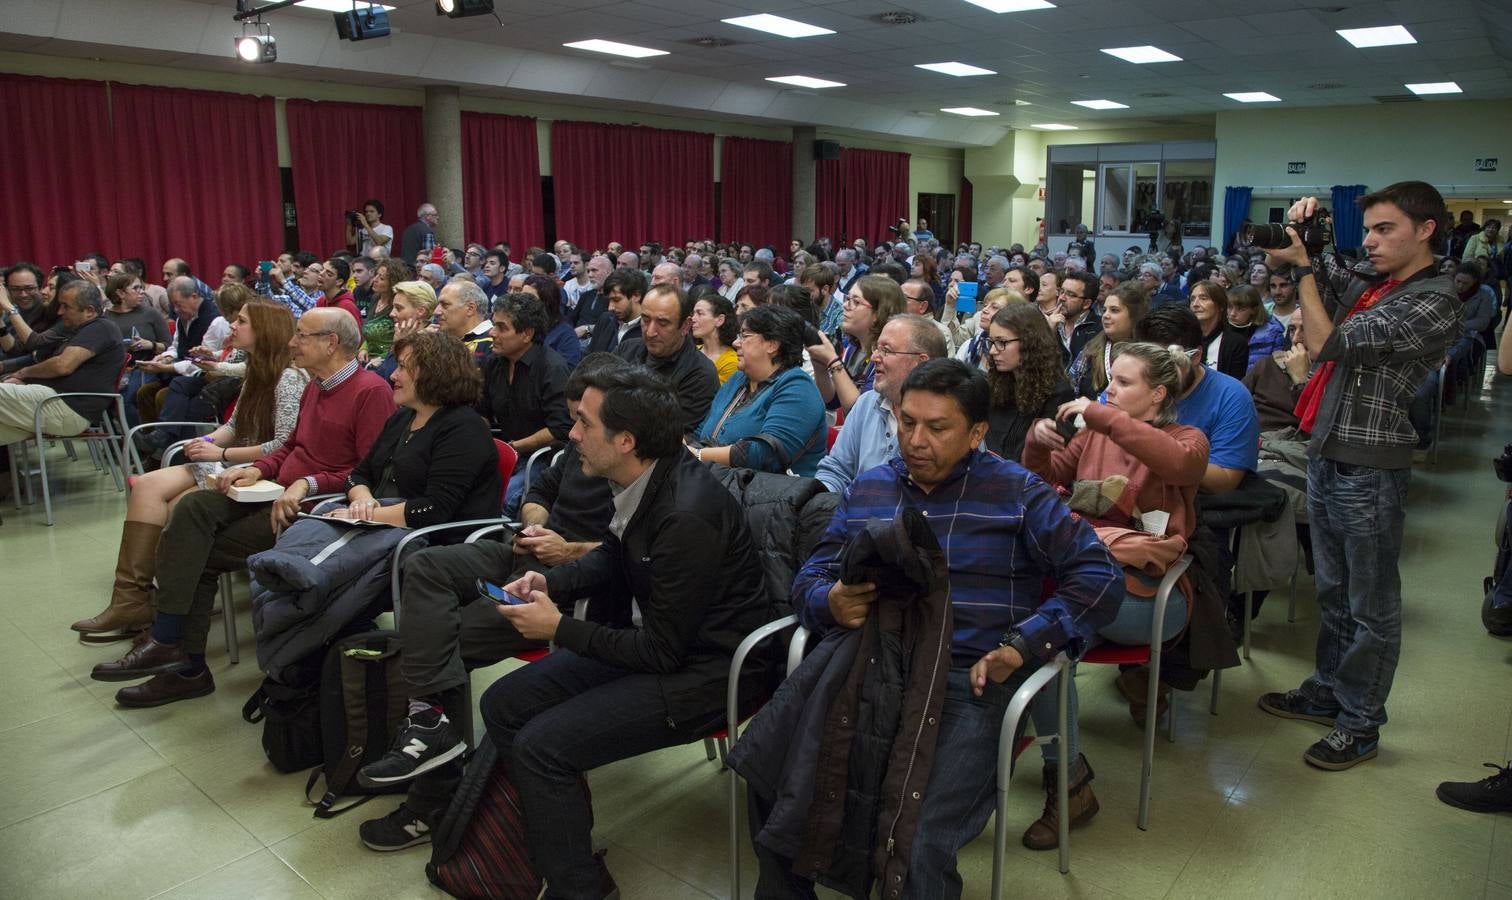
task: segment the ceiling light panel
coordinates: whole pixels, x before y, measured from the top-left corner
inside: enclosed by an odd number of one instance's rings
[[[723,19],[724,23],[747,28],[789,38],[797,38],[833,34],[833,30],[770,14],[760,14],[733,18]]]
[[[993,70],[979,67],[959,62],[943,62],[939,63],[917,64],[915,67],[948,75],[959,77],[990,75],[998,74]]]
[[[993,111],[972,107],[954,107],[952,108],[941,108],[939,111],[955,115],[969,117],[999,116],[999,113]]]
[[[668,51],[659,50],[612,41],[597,39],[593,39],[562,44],[569,48],[633,58],[645,58],[663,55],[667,55]]]
[[[980,7],[994,13],[1007,13],[1039,10],[1055,8],[1055,4],[1041,0],[967,0],[967,2]]]
[[[1150,45],[1116,48],[1105,48],[1100,51],[1131,63],[1142,64],[1181,61],[1180,57]]]
[[[1357,49],[1418,43],[1415,38],[1405,27],[1399,25],[1354,29],[1341,29],[1336,32]]]
[[[838,82],[801,75],[789,75],[765,78],[767,81],[807,88],[818,89],[844,87],[845,83]]]
[[[1224,94],[1225,97],[1243,103],[1280,102],[1281,98],[1275,96],[1266,92],[1234,92]]]
[[[1447,94],[1463,93],[1460,87],[1455,81],[1444,82],[1405,84],[1404,87],[1418,95]]]
[[[1070,101],[1074,105],[1081,106],[1085,108],[1097,110],[1128,109],[1128,105],[1105,99],[1098,99],[1094,100],[1084,100]]]
[[[1055,123],[1042,123],[1040,124],[1033,124],[1029,126],[1034,129],[1049,131],[1062,131],[1077,130],[1077,126]]]
[[[300,0],[294,5],[304,8],[335,13],[352,12],[354,7],[352,0]],[[382,4],[372,4],[383,11],[388,12],[394,10],[394,6]],[[360,0],[356,7],[359,12],[369,7],[365,0]]]

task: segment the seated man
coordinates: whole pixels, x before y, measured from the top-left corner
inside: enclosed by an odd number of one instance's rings
[[[312,309],[302,315],[292,336],[292,364],[308,371],[312,378],[301,399],[299,420],[283,447],[246,467],[229,469],[217,477],[217,490],[192,491],[178,502],[159,541],[155,614],[149,639],[137,645],[120,660],[95,666],[91,677],[101,681],[150,680],[118,690],[116,702],[129,707],[156,706],[213,693],[214,683],[204,661],[204,648],[220,573],[242,569],[248,556],[273,547],[277,534],[292,521],[306,495],[344,490],[349,471],[361,461],[395,409],[390,385],[355,362],[362,335],[353,317],[339,309]],[[226,493],[234,486],[251,485],[265,478],[285,487],[273,502],[239,502]]]
[[[696,432],[707,415],[712,401],[720,386],[715,366],[698,348],[689,335],[693,303],[692,299],[678,287],[674,278],[673,283],[654,286],[648,290],[641,304],[640,336],[624,339],[615,351],[616,355],[634,364],[644,365],[664,378],[672,386],[682,408],[684,429],[688,433]]]
[[[873,390],[862,393],[845,420],[829,453],[820,461],[815,477],[832,492],[844,493],[861,473],[886,463],[898,454],[896,411],[903,382],[916,367],[929,360],[947,357],[946,344],[932,319],[906,313],[891,317],[879,335],[874,353],[875,367]]]
[[[793,600],[802,622],[810,629],[861,628],[878,596],[877,584],[840,582],[842,550],[875,518],[890,519],[905,505],[922,511],[939,540],[949,569],[949,592],[953,621],[943,705],[922,797],[916,792],[906,814],[917,822],[895,858],[907,869],[902,896],[960,897],[963,882],[956,866],[957,851],[981,831],[993,810],[998,728],[1012,693],[1033,670],[1063,650],[1078,656],[1094,642],[1096,630],[1112,620],[1123,597],[1124,574],[1090,526],[1070,512],[1053,490],[1018,464],[979,449],[988,428],[990,389],[984,376],[959,360],[937,359],[921,364],[902,382],[898,412],[900,455],[859,475],[842,501],[813,554],[794,583]],[[755,844],[761,868],[757,897],[813,896],[811,883],[793,873],[793,862],[772,845],[801,843],[804,835],[770,834],[758,827]],[[764,821],[770,799],[752,792],[753,821]],[[1042,586],[1046,578],[1055,580],[1057,591],[1042,602]],[[915,653],[914,665],[928,665],[928,658]],[[809,817],[830,812],[810,807]],[[791,746],[789,758],[806,750]],[[897,885],[889,880],[889,898]]]
[[[339,308],[348,312],[360,326],[363,320],[362,315],[351,292],[345,288],[351,273],[351,263],[344,257],[331,257],[319,268],[319,286],[321,296],[317,304],[318,308]]]
[[[1251,392],[1262,433],[1296,427],[1300,421],[1294,410],[1312,371],[1312,365],[1303,342],[1303,319],[1296,316],[1288,329],[1291,346],[1288,350],[1276,351],[1258,361],[1249,369],[1241,383]]]
[[[647,289],[645,275],[638,270],[621,266],[605,278],[601,291],[607,310],[594,325],[587,352],[614,352],[623,341],[641,336],[641,303]]]
[[[36,409],[47,399],[61,393],[78,392],[115,394],[125,358],[122,336],[114,323],[103,317],[104,303],[100,290],[90,282],[79,279],[59,289],[56,300],[61,341],[50,341],[37,352],[37,361],[18,369],[0,384],[0,447],[33,438]],[[44,409],[42,426],[47,434],[70,437],[88,429],[91,420],[112,403],[106,397],[78,397],[48,404]],[[0,322],[18,330],[26,328],[20,312],[5,290],[0,288]]]
[[[507,294],[495,299],[491,337],[492,356],[483,367],[483,386],[477,408],[498,436],[511,444],[518,456],[517,474],[508,482],[505,516],[513,518],[525,488],[524,477],[525,462],[534,451],[565,441],[572,425],[563,391],[570,369],[557,352],[543,343],[547,326],[547,314],[540,300],[530,294]]]
[[[557,648],[549,657],[505,675],[484,695],[481,706],[490,737],[518,792],[530,857],[555,897],[599,897],[603,871],[593,855],[590,807],[581,774],[616,760],[695,740],[722,724],[728,669],[737,643],[771,617],[760,563],[743,508],[718,479],[683,449],[678,400],[664,381],[640,366],[589,376],[571,436],[580,453],[584,473],[607,477],[616,491],[608,535],[600,547],[545,574],[533,571],[504,588],[526,602],[497,607],[526,639],[555,641]],[[634,598],[643,612],[640,628],[617,628],[564,617],[556,604],[590,596],[624,619]]]
[[[614,508],[608,480],[584,473],[576,444],[569,443],[561,456],[527,491],[521,511],[522,530],[511,540],[426,548],[406,559],[403,572],[400,632],[405,651],[401,659],[401,673],[410,691],[409,723],[396,747],[408,746],[408,736],[419,736],[438,751],[423,761],[393,752],[363,770],[362,778],[378,785],[413,778],[406,801],[388,816],[364,822],[359,831],[362,842],[372,850],[393,851],[429,841],[431,828],[445,811],[463,771],[460,762],[447,763],[466,749],[446,709],[465,716],[467,673],[540,646],[540,642],[526,639],[475,590],[477,577],[501,585],[528,570],[542,571],[578,559],[600,546]],[[621,369],[626,364],[609,353],[586,356],[566,383],[567,406],[574,419],[588,379],[602,372]]]
[[[473,353],[474,360],[481,368],[491,357],[492,323],[488,316],[490,302],[483,289],[465,279],[453,279],[439,292],[435,312],[440,330],[461,339]]]

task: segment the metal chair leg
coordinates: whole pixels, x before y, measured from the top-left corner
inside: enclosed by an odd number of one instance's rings
[[[705,738],[703,742],[707,761],[715,761],[717,752],[713,739],[709,738]]]
[[[1243,657],[1247,662],[1250,658],[1251,636],[1251,625],[1253,614],[1253,592],[1244,592],[1244,607],[1242,629],[1242,641]]]
[[[1295,564],[1290,580],[1290,593],[1287,618],[1289,624],[1296,622],[1296,603],[1297,591],[1298,569],[1300,566],[1300,555],[1301,551],[1299,549],[1299,556],[1297,564]]]
[[[239,642],[235,620],[235,612],[232,600],[232,589],[230,573],[223,573],[219,579],[219,590],[221,602],[224,632],[228,656],[232,664],[239,664]]]
[[[1218,704],[1220,692],[1222,669],[1216,669],[1212,671],[1212,683],[1210,701],[1210,715],[1214,716],[1218,715]]]
[[[1062,671],[1058,680],[1057,701],[1057,731],[1056,740],[1059,745],[1057,756],[1057,781],[1059,870],[1063,875],[1068,873],[1070,868],[1069,829],[1069,816],[1065,814],[1069,807],[1069,748],[1068,739],[1069,723],[1068,718],[1069,696],[1074,667],[1068,667]],[[1000,821],[994,826],[1007,832]]]
[[[1156,731],[1158,724],[1159,679],[1161,655],[1160,643],[1154,643],[1149,664],[1150,674],[1148,680],[1146,713],[1140,793],[1137,823],[1138,828],[1143,831],[1148,829],[1150,798]],[[1060,810],[1066,810],[1067,806],[1061,806]],[[1174,701],[1170,708],[1174,712]]]

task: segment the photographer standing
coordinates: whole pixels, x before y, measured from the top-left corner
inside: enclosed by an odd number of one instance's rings
[[[1348,270],[1335,256],[1322,256],[1328,229],[1319,223],[1317,198],[1305,197],[1290,208],[1286,247],[1266,251],[1272,268],[1286,262],[1295,267],[1306,350],[1319,365],[1297,404],[1301,430],[1309,433],[1308,502],[1321,622],[1314,671],[1297,690],[1262,695],[1258,705],[1270,714],[1329,725],[1332,731],[1302,754],[1307,764],[1340,771],[1377,756],[1379,732],[1400,651],[1401,595],[1398,562],[1415,432],[1406,415],[1416,390],[1441,359],[1460,328],[1461,312],[1450,277],[1438,274],[1432,249],[1449,217],[1441,194],[1428,183],[1400,182],[1360,198],[1369,266]]]
[[[393,227],[382,222],[384,207],[380,200],[370,199],[364,202],[360,213],[353,211],[347,213],[346,241],[349,246],[356,248],[356,255],[367,257],[375,246],[383,247],[392,254]]]

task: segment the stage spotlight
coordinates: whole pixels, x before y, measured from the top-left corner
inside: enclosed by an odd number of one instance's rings
[[[357,9],[333,14],[339,37],[344,40],[357,41],[390,35],[389,14],[377,5],[370,5],[365,9]]]
[[[248,30],[248,23],[244,23],[242,35],[234,39],[235,56],[243,61],[251,63],[270,63],[276,61],[277,57],[276,41],[268,25],[260,21],[251,24],[253,31]]]
[[[436,15],[445,15],[452,18],[461,18],[494,13],[494,0],[436,0]]]

